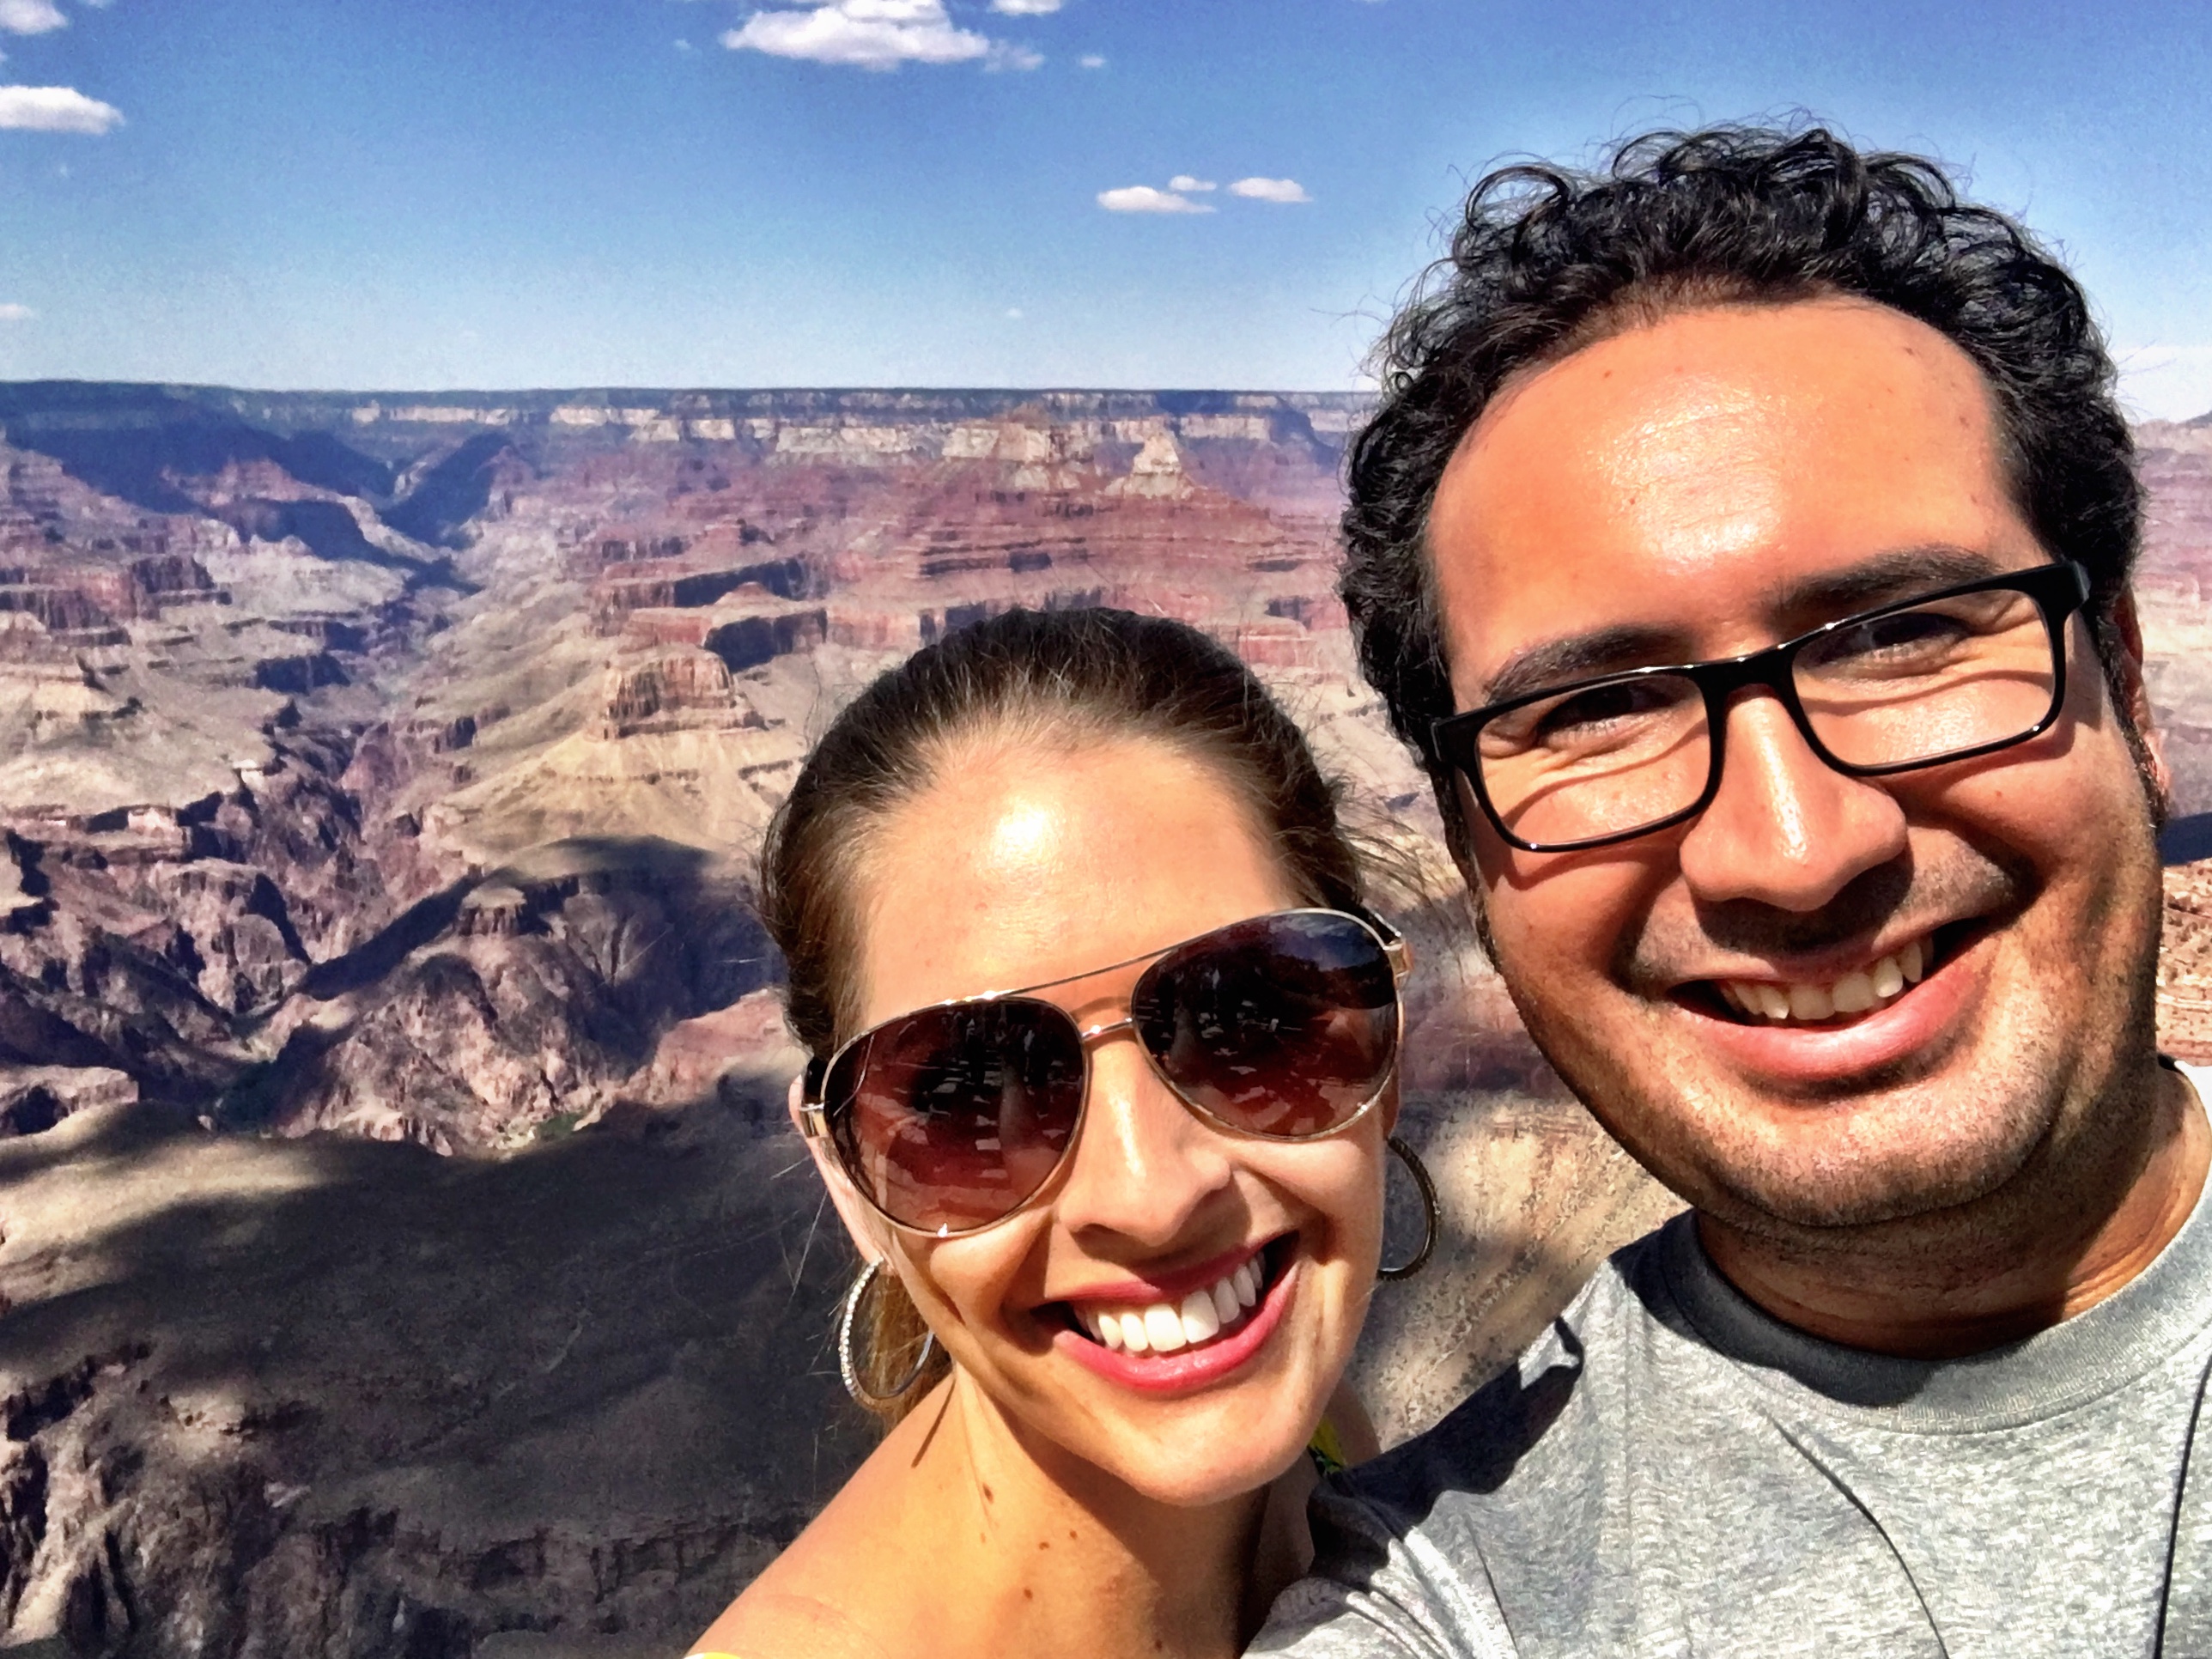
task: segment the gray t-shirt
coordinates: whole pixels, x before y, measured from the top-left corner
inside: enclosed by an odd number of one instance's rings
[[[2162,1655],[2212,1659],[2212,1451],[2194,1455],[2212,1357],[2212,1206],[2202,1200],[2173,1241],[2136,1280],[2086,1312],[2016,1345],[1958,1361],[1910,1362],[1823,1342],[1771,1319],[1711,1267],[1687,1215],[1619,1252],[1517,1363],[1425,1435],[1326,1485],[1315,1498],[1316,1574],[1284,1593],[1251,1652],[1324,1659],[1376,1656],[1947,1656],[1951,1659]],[[2212,1073],[2185,1068],[2209,1102]]]

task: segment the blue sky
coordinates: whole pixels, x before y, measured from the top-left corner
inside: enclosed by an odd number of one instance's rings
[[[1811,110],[1864,142],[1934,152],[2063,247],[2095,296],[2144,413],[2212,410],[2212,25],[2194,4],[1740,4],[1646,0],[840,0],[834,6],[731,0],[0,0],[0,378],[161,379],[280,387],[866,385],[1350,387],[1389,304],[1436,247],[1438,223],[1486,164],[1516,153],[1587,158],[1599,142],[1647,126]]]

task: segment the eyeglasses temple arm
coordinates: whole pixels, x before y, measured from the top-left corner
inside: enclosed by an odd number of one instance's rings
[[[1412,945],[1397,930],[1378,915],[1364,908],[1358,912],[1360,918],[1372,928],[1382,943],[1395,980],[1401,981],[1410,975],[1415,965],[1415,957]]]
[[[827,1079],[828,1063],[823,1056],[810,1056],[803,1076],[798,1114],[803,1135],[808,1139],[821,1139],[828,1134],[826,1111],[823,1097]]]

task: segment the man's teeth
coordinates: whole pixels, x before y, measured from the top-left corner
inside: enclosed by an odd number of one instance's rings
[[[1210,1340],[1239,1322],[1244,1313],[1256,1304],[1264,1283],[1260,1257],[1255,1256],[1210,1286],[1190,1292],[1177,1303],[1163,1302],[1121,1310],[1076,1309],[1078,1318],[1086,1331],[1104,1346],[1133,1353],[1170,1352]]]
[[[1723,997],[1738,1012],[1776,1023],[1789,1021],[1816,1022],[1840,1014],[1857,1014],[1881,1006],[1899,997],[1907,985],[1918,982],[1929,964],[1929,954],[1921,940],[1915,940],[1866,968],[1856,969],[1829,983],[1786,983],[1734,980],[1717,981]]]

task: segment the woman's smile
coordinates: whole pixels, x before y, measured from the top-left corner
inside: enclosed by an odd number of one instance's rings
[[[1112,1382],[1146,1392],[1179,1393],[1207,1386],[1240,1371],[1265,1347],[1295,1296],[1297,1236],[1288,1232],[1256,1247],[1243,1247],[1189,1270],[1151,1279],[1101,1285],[1048,1305],[1045,1313],[1057,1312],[1065,1324],[1054,1340],[1054,1351]]]

